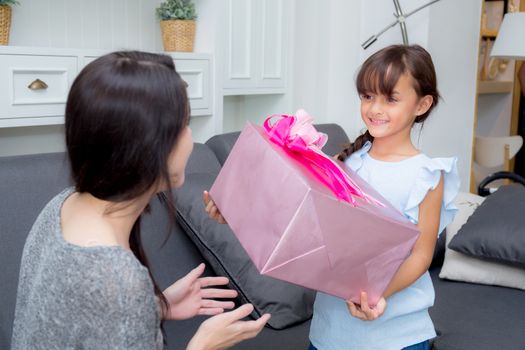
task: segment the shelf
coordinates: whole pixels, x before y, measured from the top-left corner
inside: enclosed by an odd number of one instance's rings
[[[498,31],[496,30],[492,30],[482,29],[480,34],[481,34],[482,37],[496,38],[498,33]]]
[[[493,80],[495,81],[479,81],[478,88],[478,94],[488,94],[507,93],[511,93],[513,90],[513,81],[499,81]]]

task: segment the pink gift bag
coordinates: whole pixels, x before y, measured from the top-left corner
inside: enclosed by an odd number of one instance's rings
[[[279,116],[277,123],[271,125],[272,117],[267,120],[262,128],[249,123],[245,126],[210,191],[210,195],[260,273],[359,303],[361,291],[367,291],[370,305],[375,305],[400,265],[409,254],[419,234],[418,228],[392,206],[355,173],[322,153],[320,149],[326,141],[326,135],[318,133],[312,125],[312,119],[301,109],[295,116]]]

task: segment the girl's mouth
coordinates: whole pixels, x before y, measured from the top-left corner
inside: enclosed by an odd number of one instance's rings
[[[381,119],[368,118],[369,121],[371,125],[377,126],[386,124],[390,121]]]

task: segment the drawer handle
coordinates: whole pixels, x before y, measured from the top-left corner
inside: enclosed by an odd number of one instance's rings
[[[48,85],[43,81],[39,79],[36,79],[28,85],[28,88],[31,90],[44,90],[48,88]]]

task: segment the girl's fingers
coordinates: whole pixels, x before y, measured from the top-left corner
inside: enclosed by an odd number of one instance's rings
[[[352,316],[365,321],[369,319],[368,318],[366,314],[361,310],[361,308],[349,300],[346,301],[350,313]]]
[[[210,211],[212,216],[216,219],[218,219],[220,215],[220,213],[217,207],[218,206],[213,205],[213,206]]]
[[[210,215],[211,210],[214,206],[214,202],[210,200],[206,205],[205,209],[207,213],[208,212]]]
[[[359,313],[355,304],[352,302],[348,300],[349,301],[346,301],[348,308],[352,316],[357,317],[358,317],[358,313]]]
[[[209,193],[207,191],[203,191],[203,201],[206,205],[208,204],[210,200]]]
[[[368,301],[368,297],[366,292],[361,292],[361,309],[367,316],[372,314],[372,311],[369,306]]]
[[[203,191],[203,196],[202,196],[204,204],[205,204],[205,210],[208,214],[209,217],[215,220],[219,223],[222,224],[226,224],[226,221],[211,198],[208,191]]]

